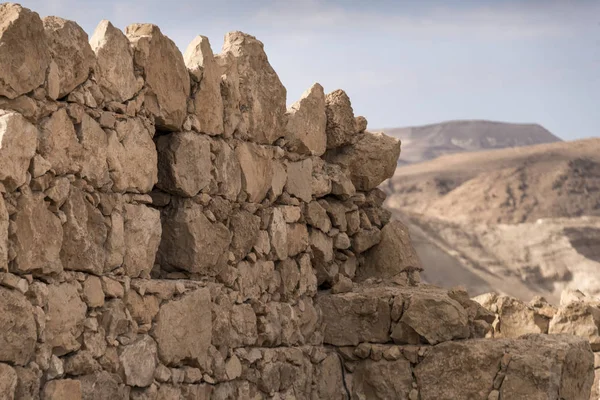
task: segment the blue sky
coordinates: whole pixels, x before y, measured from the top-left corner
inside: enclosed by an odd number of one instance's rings
[[[219,52],[226,31],[241,30],[257,36],[264,44],[271,63],[288,89],[288,104],[293,103],[313,82],[320,82],[328,92],[342,87],[349,94],[356,114],[366,115],[371,128],[418,125],[454,119],[487,119],[511,122],[537,122],[565,140],[600,135],[600,0],[442,1],[263,0],[210,1],[118,0],[29,0],[20,3],[44,16],[55,15],[77,21],[90,35],[100,19],[107,19],[120,28],[134,22],[153,22],[183,50],[197,34],[209,36],[214,52]]]

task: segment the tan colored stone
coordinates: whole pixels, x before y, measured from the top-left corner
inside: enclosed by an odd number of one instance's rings
[[[145,94],[144,103],[147,109],[154,114],[157,127],[166,130],[175,131],[180,130],[186,116],[187,102],[190,92],[190,83],[189,74],[182,55],[173,41],[164,35],[156,25],[148,24],[133,24],[126,27],[126,34],[134,49],[134,65],[144,70],[145,82],[148,90]],[[155,60],[162,60],[160,63]]]
[[[567,334],[579,336],[586,339],[590,344],[593,351],[600,351],[600,308],[588,303],[578,302],[568,304],[566,307],[561,307],[549,324],[549,328],[548,333],[553,334]]]
[[[106,134],[96,121],[85,113],[77,130],[77,136],[82,147],[81,176],[89,181],[95,187],[101,187],[107,185],[110,181],[107,158],[108,144],[108,139]]]
[[[154,379],[154,374],[157,361],[157,346],[154,340],[148,336],[146,336],[135,343],[125,346],[124,347],[119,357],[123,368],[126,383],[131,386],[144,387],[150,386]]]
[[[272,150],[264,146],[261,146],[250,143],[242,142],[236,147],[235,152],[241,166],[242,176],[242,187],[248,194],[248,201],[252,202],[259,203],[265,198],[271,186],[273,177],[273,155]]]
[[[150,132],[139,118],[131,118],[124,121],[117,122],[116,131],[111,131],[108,135],[108,163],[111,174],[111,178],[114,182],[113,191],[120,192],[128,192],[145,193],[150,192],[158,179],[157,162],[157,152],[156,147],[152,139],[155,132]]]
[[[263,144],[270,144],[285,134],[286,90],[271,66],[264,51],[263,44],[254,37],[238,31],[227,33],[221,54],[231,53],[237,65],[239,77],[240,109],[251,140]]]
[[[15,392],[15,399],[29,399],[38,400],[42,373],[38,365],[32,364],[28,367],[14,367],[17,375],[17,384]],[[0,393],[4,392],[0,388]]]
[[[288,193],[306,202],[310,202],[312,198],[312,186],[311,181],[313,165],[312,163],[312,159],[308,158],[304,160],[296,162],[291,162],[287,164],[287,180],[285,188]]]
[[[163,226],[162,237],[159,249],[160,259],[164,263],[181,270],[213,276],[217,276],[227,261],[227,252],[231,239],[231,232],[221,223],[213,223],[207,219],[200,206],[190,200],[181,205],[166,211]]]
[[[192,132],[178,132],[168,135],[164,135],[158,138],[157,144],[159,169],[157,186],[161,189],[170,193],[186,197],[193,197],[209,185],[212,177],[211,145],[209,139],[202,135]]]
[[[167,365],[178,366],[184,361],[196,363],[203,367],[207,361],[208,349],[211,343],[212,329],[211,302],[209,290],[202,288],[186,294],[180,298],[163,304],[157,316],[153,335],[158,345],[158,353],[161,361]]]
[[[31,91],[44,83],[48,66],[50,61],[43,24],[38,14],[13,3],[5,3],[0,6],[0,43],[0,96],[5,96],[12,99]]]
[[[223,103],[221,95],[220,82],[221,76],[220,69],[214,57],[208,38],[204,36],[197,36],[188,46],[184,55],[185,63],[191,74],[198,82],[196,92],[192,93],[194,108],[194,112],[198,120],[198,130],[203,133],[217,135],[222,134],[224,130],[223,123]]]
[[[235,201],[240,193],[242,186],[242,182],[241,167],[238,159],[234,151],[226,141],[213,141],[216,157],[214,163],[215,168],[214,169],[216,179],[218,186],[218,193],[229,200]]]
[[[326,119],[327,149],[333,149],[338,147],[345,146],[352,143],[356,135],[356,126],[353,111],[350,100],[346,93],[339,89],[330,93],[325,96],[326,112]]]
[[[88,41],[88,37],[84,30],[75,22],[57,17],[50,16],[43,19],[43,24],[49,47],[51,58],[58,68],[59,84],[58,98],[62,98],[68,94],[81,84],[87,80],[90,73],[96,62],[95,55]]]
[[[83,400],[81,384],[79,381],[70,379],[61,379],[49,381],[45,384],[42,394],[42,400]]]
[[[59,355],[63,355],[79,349],[81,345],[78,339],[83,332],[83,325],[86,314],[87,307],[81,300],[77,288],[78,284],[73,282],[56,285],[49,285],[46,329],[46,341],[53,349],[53,353]]]
[[[308,203],[306,207],[305,216],[307,223],[317,228],[326,233],[331,229],[331,221],[328,216],[326,210],[317,201],[313,201]]]
[[[272,165],[273,173],[271,184],[270,196],[270,200],[274,201],[282,195],[285,186],[287,181],[287,172],[283,163],[278,160],[274,160]]]
[[[422,270],[421,263],[415,250],[412,245],[408,230],[401,222],[395,220],[387,224],[381,231],[381,241],[376,245],[370,248],[364,255],[364,262],[360,270],[360,276],[365,278],[372,277],[387,279],[405,271]]]
[[[316,83],[311,88],[304,92],[299,100],[288,108],[286,115],[287,119],[286,132],[285,138],[289,149],[294,152],[309,155],[320,156],[325,153],[327,140],[326,131],[327,117],[325,111],[325,96],[323,88],[320,84]]]
[[[101,280],[97,276],[89,275],[86,279],[83,286],[83,293],[84,299],[88,307],[100,307],[104,305],[104,299],[105,301],[104,293],[102,289],[102,284]]]
[[[363,116],[357,116],[356,118],[355,116],[356,127],[357,133],[362,133],[366,131],[368,123],[367,119]]]
[[[100,275],[104,272],[106,252],[104,246],[107,240],[108,230],[103,215],[89,200],[81,189],[72,185],[69,197],[62,209],[66,215],[67,221],[63,226],[63,237],[61,253],[61,258],[64,268],[68,270],[85,271]]]
[[[63,242],[63,228],[59,218],[49,211],[44,201],[44,193],[33,193],[25,189],[17,201],[18,210],[13,219],[16,231],[10,239],[15,248],[16,256],[11,266],[15,271],[23,273],[39,272],[44,273],[62,272],[63,265],[60,257],[60,253]]]
[[[303,252],[307,249],[309,245],[309,241],[308,230],[305,224],[294,223],[296,224],[287,224],[287,244],[288,248],[287,251],[288,257],[293,257]]]
[[[260,226],[260,217],[254,215],[244,210],[236,211],[231,217],[230,222],[230,229],[232,233],[231,249],[237,260],[243,259],[249,253],[256,242]]]
[[[352,182],[357,189],[363,191],[368,191],[375,188],[386,179],[392,177],[396,168],[398,158],[400,154],[400,141],[382,133],[374,133],[366,132],[358,136],[359,138],[355,144],[337,149],[327,154],[327,161],[334,164],[338,164],[345,168],[349,171]]]
[[[320,264],[327,263],[333,261],[333,239],[328,236],[324,233],[319,230],[311,229],[310,232],[310,243],[313,253],[315,262]]]
[[[247,128],[240,109],[241,96],[240,91],[240,81],[238,69],[238,63],[235,57],[232,53],[223,53],[215,55],[215,61],[219,67],[219,71],[221,75],[220,84],[221,95],[223,104],[224,134],[225,137],[232,137],[234,133],[242,138],[246,138],[247,134]]]
[[[369,229],[364,229],[360,231],[352,237],[352,250],[356,253],[362,253],[376,245],[381,241],[381,231],[377,228],[373,227]]]
[[[401,317],[400,322],[411,328],[422,337],[426,339],[428,343],[434,345],[445,341],[468,338],[470,333],[467,312],[459,303],[447,297],[424,294],[416,294],[411,296],[404,308],[404,312]]]
[[[119,382],[120,378],[106,371],[102,371],[96,373],[82,376],[77,379],[81,384],[82,399],[106,400],[125,399],[128,391]]]
[[[32,306],[22,294],[16,291],[0,287],[0,361],[4,362],[8,362],[14,365],[26,365],[34,355],[37,338],[36,324],[34,319]]]
[[[162,230],[159,210],[143,205],[126,204],[124,207],[125,213],[124,234],[125,232],[125,254],[123,266],[128,276],[132,277],[145,276],[149,276],[151,270],[154,264],[156,254],[160,243]]]
[[[67,113],[66,109],[62,108],[52,114],[50,118],[42,123],[38,146],[38,151],[51,165],[54,172],[58,175],[62,175],[79,172],[83,155],[83,151],[81,145],[78,140],[73,124]]]
[[[8,239],[9,221],[9,215],[5,203],[3,196],[0,196],[0,271],[8,271],[8,263],[9,243]]]
[[[411,366],[408,360],[402,358],[395,361],[382,360],[378,361],[367,360],[360,362],[353,374],[353,379],[352,394],[357,398],[374,399],[403,399],[407,398],[412,389],[413,378]]]
[[[115,28],[108,20],[102,20],[96,28],[90,40],[91,47],[96,54],[97,62],[95,73],[96,79],[106,101],[124,102],[132,98],[141,88],[144,82],[141,78],[137,79],[134,73],[133,57],[133,53],[129,45],[129,41],[120,29]]]
[[[34,155],[37,143],[38,130],[21,115],[10,111],[9,113],[0,116],[0,180],[10,192],[21,186],[26,182],[28,169],[30,162]]]
[[[529,333],[548,333],[550,319],[538,314],[534,308],[529,306],[517,299],[507,296],[500,296],[495,303],[498,315],[501,323],[496,327],[496,335],[499,337],[516,338]]]
[[[288,245],[287,240],[288,234],[287,229],[287,225],[280,208],[274,208],[269,228],[270,241],[272,249],[273,249],[277,258],[281,260],[288,257]]]

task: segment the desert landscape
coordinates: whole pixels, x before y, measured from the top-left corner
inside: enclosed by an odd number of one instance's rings
[[[298,100],[288,105],[288,94],[259,38],[237,30],[226,34],[220,52],[215,52],[207,36],[197,35],[183,51],[154,23],[131,23],[123,30],[101,19],[90,36],[76,21],[43,15],[15,3],[1,3],[0,12],[0,400],[232,400],[236,399],[581,400],[597,399],[600,386],[600,304],[596,279],[600,176],[597,139],[565,143],[538,125],[509,125],[481,121],[444,124],[441,129],[409,130],[405,144],[392,135],[369,130],[367,118],[357,114],[345,90],[326,91],[320,83],[311,84]],[[415,157],[398,169],[403,150]],[[425,149],[428,139],[435,150]]]

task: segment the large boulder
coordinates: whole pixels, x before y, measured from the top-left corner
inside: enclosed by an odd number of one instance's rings
[[[224,137],[232,137],[234,133],[241,138],[246,138],[247,134],[247,129],[240,107],[241,100],[240,87],[240,82],[236,57],[231,53],[224,53],[215,55],[215,59],[219,68],[220,76],[220,84],[221,96],[223,104],[223,115]]]
[[[67,20],[58,17],[50,16],[43,19],[44,30],[48,39],[48,43],[52,61],[56,64],[58,76],[58,98],[62,98],[68,94],[81,84],[87,80],[90,73],[96,62],[95,55],[88,41],[88,37],[85,31],[73,21]]]
[[[45,274],[61,272],[63,268],[60,255],[63,242],[63,227],[59,218],[49,210],[44,200],[44,194],[39,192],[33,193],[26,189],[17,200],[17,211],[13,218],[15,230],[11,236],[11,240],[16,254],[12,267],[16,272],[25,273],[35,272]]]
[[[56,175],[75,174],[79,172],[82,159],[83,159],[83,150],[78,140],[74,125],[65,108],[61,108],[52,114],[49,119],[42,122],[40,136],[39,134],[38,152],[46,161],[50,163],[51,169]]]
[[[227,142],[219,140],[220,141],[213,141],[215,157],[214,163],[215,169],[214,169],[216,181],[218,186],[218,193],[229,200],[235,201],[242,188],[242,173],[240,163],[236,154],[232,148]]]
[[[27,178],[27,172],[31,160],[35,154],[38,132],[37,128],[25,119],[21,114],[10,112],[3,115],[0,112],[0,180],[10,192],[24,184]]]
[[[194,81],[192,86],[196,88],[192,94],[196,124],[195,128],[204,133],[216,135],[222,134],[224,130],[223,123],[223,101],[221,95],[221,78],[220,69],[214,57],[208,38],[204,36],[197,36],[189,45],[184,54],[184,61],[191,74]]]
[[[159,137],[157,142],[158,154],[158,181],[157,186],[161,189],[170,193],[186,197],[193,197],[210,184],[212,176],[211,145],[210,141],[206,136],[191,132],[178,132]]]
[[[346,93],[342,90],[338,89],[330,93],[325,97],[326,109],[326,129],[327,141],[326,145],[327,149],[331,149],[352,144],[355,139],[357,131],[354,115],[350,100]]]
[[[204,275],[217,276],[227,262],[228,256],[228,250],[231,240],[231,234],[225,225],[219,222],[211,222],[204,214],[201,206],[192,201],[185,201],[166,211],[163,217],[163,226],[162,237],[159,249],[159,258],[161,262],[173,268]]]
[[[240,107],[250,140],[263,144],[270,144],[285,134],[286,90],[271,66],[265,53],[263,43],[250,35],[238,31],[227,33],[222,50],[222,54],[230,53],[237,66],[239,77]]]
[[[312,198],[312,177],[313,163],[311,158],[300,161],[287,163],[287,179],[285,188],[288,193],[300,199],[305,202],[310,202]]]
[[[106,101],[124,102],[130,99],[139,92],[143,85],[143,78],[136,78],[134,73],[133,54],[127,38],[120,29],[116,28],[107,20],[102,20],[96,28],[90,40],[90,45],[96,55],[97,63],[95,71],[95,77]]]
[[[95,187],[101,188],[111,183],[108,166],[107,156],[108,148],[108,138],[106,134],[99,124],[87,114],[83,114],[81,121],[76,131],[82,149],[81,170],[81,176],[91,183]]]
[[[326,131],[327,119],[325,108],[325,96],[323,88],[320,84],[316,83],[309,89],[303,93],[300,99],[289,107],[286,114],[287,118],[286,133],[285,138],[289,149],[294,152],[309,155],[320,156],[324,154],[326,149],[327,139]]]
[[[0,7],[0,95],[13,99],[38,87],[44,83],[50,60],[44,26],[38,14],[13,3],[2,3]]]
[[[411,241],[408,230],[400,221],[394,220],[384,226],[381,232],[381,239],[379,243],[364,253],[364,260],[359,271],[361,278],[375,277],[385,279],[391,278],[403,272],[422,271],[421,263]]]
[[[178,299],[167,302],[162,305],[156,318],[156,322],[152,333],[158,345],[158,354],[162,362],[167,365],[174,366],[180,365],[184,362],[190,362],[203,368],[206,364],[208,356],[208,349],[211,343],[212,331],[211,299],[209,289],[202,288],[186,294]]]
[[[189,74],[182,55],[174,42],[163,34],[157,26],[152,24],[133,24],[126,27],[126,34],[134,49],[134,62],[136,66],[144,71],[145,81],[148,90],[145,94],[144,106],[155,116],[155,124],[161,129],[171,131],[181,130],[187,111],[187,100],[190,93],[190,83]]]
[[[406,358],[398,358],[400,359],[388,361],[384,359],[376,361],[368,359],[360,362],[353,373],[353,383],[352,388],[353,398],[360,398],[377,400],[394,399],[410,399],[409,395],[413,389],[413,378],[411,364]]]
[[[34,355],[37,338],[37,333],[33,307],[21,293],[0,286],[0,361],[10,363],[16,365],[26,365]]]
[[[400,142],[399,140],[381,133],[376,133],[366,132],[359,135],[356,143],[351,146],[342,147],[331,151],[326,154],[327,161],[345,167],[349,172],[352,182],[357,190],[365,191],[369,191],[375,188],[386,179],[392,177],[396,168],[398,158],[400,154]]]

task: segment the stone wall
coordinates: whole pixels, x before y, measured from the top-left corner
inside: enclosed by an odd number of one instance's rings
[[[565,290],[561,296],[560,305],[556,307],[539,297],[527,303],[512,297],[493,293],[489,293],[478,296],[474,299],[488,310],[494,313],[495,317],[492,330],[488,333],[488,337],[507,338],[515,338],[529,334],[574,335],[583,338],[589,342],[594,355],[595,378],[591,393],[590,400],[600,400],[600,300],[584,295],[581,291]]]
[[[463,293],[419,284],[420,265],[405,228],[381,207],[385,196],[376,186],[392,175],[401,149],[398,140],[366,131],[367,119],[355,117],[348,96],[340,89],[326,95],[317,83],[286,110],[286,91],[268,61],[260,40],[239,31],[227,34],[221,53],[214,56],[207,38],[198,36],[183,53],[153,24],[130,24],[124,33],[102,20],[90,40],[76,23],[55,17],[44,18],[15,4],[1,4],[0,9],[0,331],[0,393],[7,399],[346,399],[538,398],[586,399],[593,379],[593,361],[588,342],[578,338],[535,336],[520,340],[486,341],[494,316]],[[488,369],[459,371],[476,359]]]

